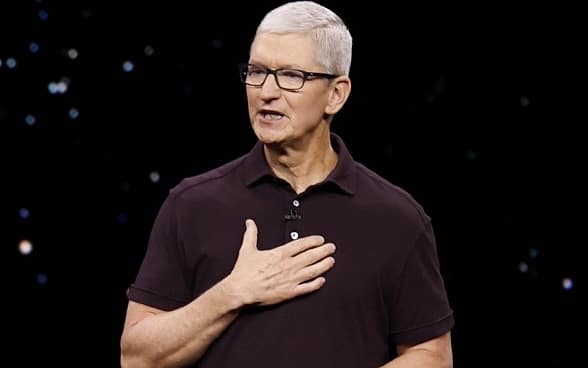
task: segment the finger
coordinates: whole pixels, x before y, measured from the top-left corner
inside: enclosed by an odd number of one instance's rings
[[[323,286],[327,280],[323,277],[319,277],[309,282],[302,283],[296,286],[295,291],[294,289],[295,296],[297,296],[309,293],[317,290]]]
[[[241,250],[257,250],[257,245],[258,229],[253,219],[247,219],[245,223],[246,227],[243,237],[241,248]]]
[[[328,243],[312,248],[306,250],[293,256],[293,261],[301,267],[305,267],[309,265],[313,264],[322,259],[326,257],[335,253],[336,248],[333,243]]]
[[[316,247],[322,245],[325,241],[324,237],[317,235],[310,235],[312,236],[303,237],[285,244],[283,247],[286,255],[290,256],[294,256],[308,249]]]
[[[300,270],[298,274],[300,278],[300,282],[305,282],[314,279],[323,274],[329,270],[334,266],[335,262],[334,257],[327,257],[318,262],[308,266]]]

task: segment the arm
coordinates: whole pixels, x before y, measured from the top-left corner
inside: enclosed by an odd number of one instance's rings
[[[182,366],[197,360],[204,353],[206,349],[237,316],[242,305],[239,300],[231,296],[226,290],[226,286],[223,280],[189,304],[173,311],[167,312],[134,302],[129,301],[123,334],[121,340],[121,367],[143,367],[152,366],[165,367]]]
[[[400,368],[404,367],[437,368],[453,368],[453,362],[450,333],[448,333],[415,345],[401,345],[397,346],[398,357],[380,368]]]
[[[321,236],[310,236],[293,241],[272,250],[262,251],[257,250],[257,229],[253,220],[248,220],[238,258],[232,271],[229,275],[186,306],[167,312],[131,301],[129,303],[123,333],[121,339],[121,366],[125,368],[132,367],[181,367],[197,361],[205,352],[210,345],[235,319],[243,307],[251,305],[266,305],[275,304],[319,289],[324,283],[324,278],[318,277],[333,266],[334,260],[330,256],[335,250],[334,244],[326,243]]]

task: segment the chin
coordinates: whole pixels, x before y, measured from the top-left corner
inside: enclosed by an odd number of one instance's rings
[[[266,145],[270,145],[277,144],[281,143],[285,141],[285,138],[278,134],[272,133],[273,132],[268,132],[260,131],[256,130],[255,133],[259,141]]]
[[[258,140],[267,145],[272,144],[278,144],[283,142],[287,140],[287,134],[281,129],[273,129],[269,127],[264,127],[256,124],[253,128],[254,132],[258,139]]]

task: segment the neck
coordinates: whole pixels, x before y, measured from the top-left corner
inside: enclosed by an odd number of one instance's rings
[[[265,157],[270,167],[276,176],[288,182],[297,194],[304,192],[309,187],[315,184],[322,182],[336,166],[338,160],[338,156],[331,146],[329,130],[327,130],[321,134],[308,139],[289,143],[285,145],[280,145],[264,146]]]

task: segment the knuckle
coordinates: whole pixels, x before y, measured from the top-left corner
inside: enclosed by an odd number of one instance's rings
[[[277,258],[282,258],[284,256],[285,252],[285,250],[283,248],[279,247],[272,250],[271,251],[272,254]]]

